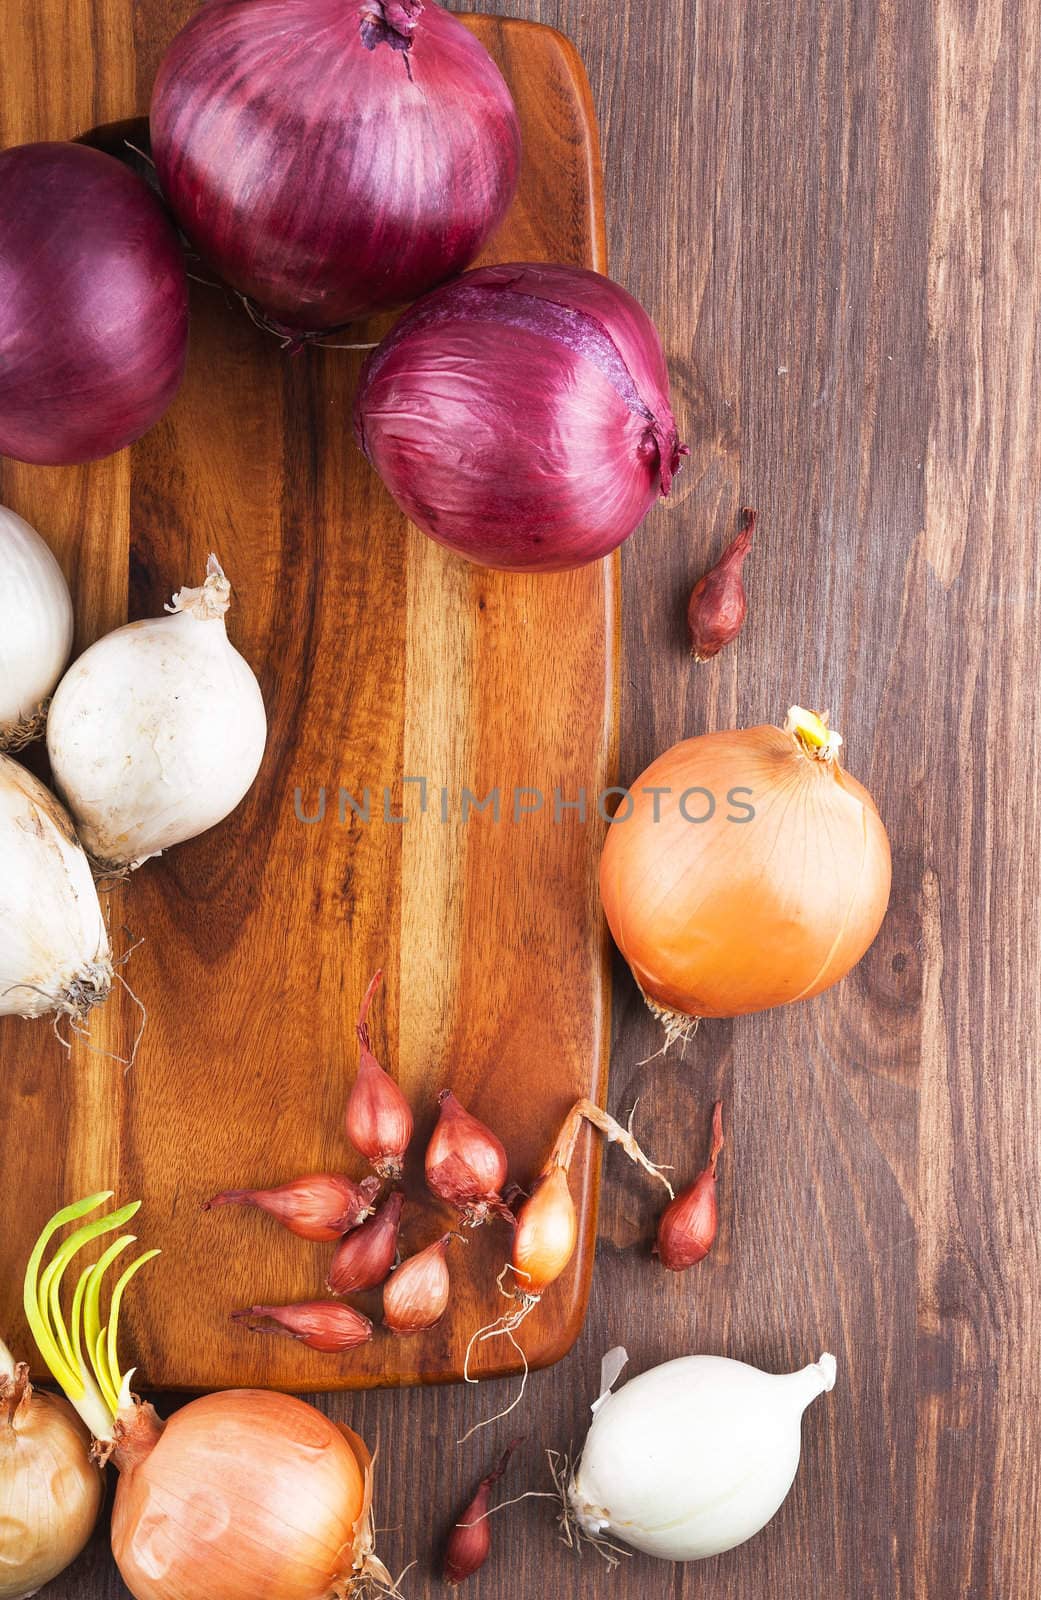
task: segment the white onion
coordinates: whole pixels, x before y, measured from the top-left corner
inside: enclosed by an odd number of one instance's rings
[[[710,1557],[745,1542],[766,1524],[785,1500],[800,1463],[802,1412],[815,1397],[835,1385],[835,1359],[827,1353],[797,1373],[776,1376],[740,1362],[713,1356],[692,1356],[669,1361],[634,1378],[615,1394],[607,1392],[624,1363],[624,1351],[612,1351],[604,1358],[606,1388],[593,1408],[594,1418],[569,1490],[569,1503],[581,1530],[592,1539],[619,1539],[638,1550],[665,1559],[681,1561]]]
[[[14,512],[0,505],[0,751],[17,749],[43,733],[46,701],[59,679],[73,643],[73,613],[69,590],[60,567],[46,543],[30,525]]]
[[[90,866],[66,813],[45,787],[12,758],[0,754],[0,1015],[39,1016],[53,1012],[80,1018],[107,998],[113,980],[107,933]]]
[[[230,602],[230,585],[214,555],[210,557],[203,586],[180,590],[167,610],[172,614],[133,623],[100,639],[75,662],[58,685],[48,715],[47,742],[56,785],[68,804],[84,847],[102,869],[132,868],[169,847],[200,834],[227,816],[245,795],[258,771],[266,740],[266,717],[259,686],[249,666],[228,640],[224,618]]]

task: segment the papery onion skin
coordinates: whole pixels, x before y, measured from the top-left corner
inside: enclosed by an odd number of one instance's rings
[[[376,310],[403,304],[466,267],[502,221],[516,188],[520,155],[519,125],[509,90],[487,52],[459,21],[430,0],[381,5],[377,0],[210,0],[175,38],[160,66],[151,103],[151,146],[164,194],[199,252],[226,280],[285,328],[312,331],[334,327]]]
[[[44,703],[60,677],[72,645],[74,625],[71,597],[62,571],[48,545],[28,522],[4,506],[0,508],[0,751],[16,749],[42,733],[45,723]]]
[[[771,1519],[786,1497],[797,1472],[801,1450],[801,1417],[808,1404],[834,1386],[836,1365],[830,1353],[797,1372],[777,1376],[740,1362],[714,1356],[681,1357],[646,1371],[599,1401],[569,1492],[570,1505],[581,1530],[593,1538],[619,1538],[634,1549],[668,1560],[704,1559],[735,1547],[753,1536]]]
[[[617,284],[593,271],[556,265],[522,263],[476,269],[413,306],[366,361],[354,409],[358,442],[404,513],[431,538],[480,565],[512,571],[567,571],[608,554],[632,533],[659,496],[667,495],[684,453],[670,405],[667,367],[657,332],[643,308]]]
[[[101,638],[74,662],[55,690],[48,715],[47,744],[55,781],[73,816],[84,847],[103,872],[129,869],[219,823],[238,805],[255,780],[265,749],[267,726],[263,699],[254,672],[228,639],[224,619],[231,587],[213,556],[204,585],[175,595],[173,614],[132,623]]]
[[[204,1396],[172,1415],[155,1439],[117,1441],[115,1459],[120,1472],[112,1519],[112,1549],[121,1575],[136,1600],[326,1600],[351,1575],[357,1523],[364,1510],[364,1479],[355,1453],[342,1432],[322,1414],[298,1399],[267,1391],[239,1390]],[[142,1427],[161,1427],[150,1408],[140,1407]]]
[[[188,324],[187,285],[180,243],[160,203],[137,176],[103,152],[77,144],[37,143],[0,151],[0,453],[32,464],[71,465],[107,456],[140,438],[162,416],[178,390],[185,366]]]
[[[611,932],[651,1007],[690,1018],[724,1018],[755,1012],[817,995],[845,976],[873,942],[887,909],[892,878],[887,834],[870,793],[834,760],[815,760],[801,753],[791,735],[775,726],[706,734],[671,747],[631,785],[632,812],[609,828],[600,866],[601,897]],[[694,818],[714,810],[708,821],[686,821],[679,808],[687,791],[686,810]],[[655,800],[653,788],[672,792]]]
[[[103,1476],[90,1459],[88,1431],[65,1399],[24,1387],[26,1372],[22,1367],[14,1380],[7,1380],[0,1370],[0,1600],[25,1600],[70,1565],[87,1543],[96,1522],[103,1495]],[[23,1397],[14,1405],[16,1392]]]
[[[105,922],[89,865],[66,812],[44,785],[12,758],[0,754],[0,1015],[43,1016],[53,1012],[79,1018],[107,998],[112,984],[113,967]]]

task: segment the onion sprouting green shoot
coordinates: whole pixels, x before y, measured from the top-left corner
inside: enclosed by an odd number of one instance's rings
[[[25,1310],[42,1358],[95,1439],[94,1460],[113,1463],[118,1473],[111,1518],[112,1554],[133,1600],[312,1600],[320,1596],[398,1595],[398,1589],[374,1550],[371,1453],[358,1436],[294,1397],[261,1390],[229,1390],[205,1395],[162,1420],[151,1405],[131,1394],[132,1371],[123,1372],[118,1356],[119,1312],[128,1282],[158,1251],[144,1251],[116,1276],[115,1265],[136,1240],[123,1230],[141,1208],[136,1202],[85,1221],[113,1198],[106,1190],[63,1209],[46,1225],[32,1253],[25,1276]],[[80,1268],[71,1296],[62,1292],[73,1261],[96,1241],[105,1241],[97,1260]],[[66,1227],[72,1230],[51,1250],[52,1240]],[[157,1539],[163,1560],[156,1566]]]
[[[60,1210],[44,1227],[29,1259],[24,1282],[24,1310],[42,1360],[97,1441],[110,1442],[119,1412],[129,1403],[132,1372],[122,1373],[118,1357],[118,1328],[121,1303],[127,1285],[143,1265],[161,1252],[150,1249],[130,1263],[116,1280],[108,1298],[107,1315],[102,1314],[104,1282],[118,1259],[136,1242],[136,1235],[118,1232],[139,1212],[141,1202],[133,1202],[86,1223],[81,1220],[113,1198],[113,1191],[100,1191]],[[76,1257],[96,1241],[114,1233],[118,1235],[93,1263],[81,1267],[67,1318],[61,1301],[65,1275]],[[45,1266],[45,1258],[52,1240],[63,1228],[73,1224],[81,1224],[61,1242]]]

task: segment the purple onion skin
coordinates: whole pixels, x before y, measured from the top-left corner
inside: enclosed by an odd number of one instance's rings
[[[516,572],[568,570],[604,556],[629,537],[659,495],[667,494],[684,453],[670,406],[667,368],[656,329],[640,305],[618,285],[594,272],[559,265],[514,264],[478,269],[421,300],[399,321],[364,366],[355,407],[355,436],[402,511],[430,537],[479,565]]]
[[[119,162],[97,150],[72,143],[36,143],[0,151],[0,453],[31,464],[70,465],[105,457],[140,438],[162,415],[175,396],[184,372],[188,329],[187,284],[180,242],[160,203],[141,180]]]
[[[213,269],[282,328],[315,333],[411,300],[465,268],[502,221],[517,187],[521,132],[509,89],[488,53],[458,20],[429,0],[209,0],[174,40],[161,63],[151,105],[152,150],[163,191],[184,230]]]

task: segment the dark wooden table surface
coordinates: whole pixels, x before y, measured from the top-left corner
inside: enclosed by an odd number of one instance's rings
[[[854,772],[874,790],[894,841],[893,909],[872,952],[841,989],[788,1012],[704,1026],[685,1057],[649,1060],[657,1035],[624,971],[617,971],[611,1108],[625,1112],[639,1096],[639,1129],[655,1152],[693,1173],[702,1152],[711,1100],[725,1098],[732,1135],[723,1166],[720,1247],[694,1275],[672,1279],[649,1263],[646,1191],[610,1158],[594,1297],[583,1337],[570,1359],[533,1379],[521,1426],[531,1435],[515,1490],[540,1482],[540,1449],[581,1439],[603,1348],[624,1341],[637,1368],[683,1351],[720,1351],[780,1370],[834,1350],[839,1385],[806,1415],[802,1474],[776,1521],[746,1548],[689,1570],[633,1559],[613,1574],[557,1544],[549,1503],[531,1499],[497,1524],[498,1557],[468,1589],[476,1600],[569,1596],[726,1595],[729,1600],[1035,1600],[1039,1592],[1041,1113],[1038,1096],[1039,968],[1038,490],[1041,479],[1038,223],[1041,28],[1035,6],[1010,0],[790,0],[486,0],[459,8],[507,11],[559,26],[581,46],[601,118],[613,273],[642,299],[662,327],[692,458],[670,507],[655,513],[624,553],[623,778],[683,733],[781,718],[790,700],[831,708]],[[509,1390],[382,1392],[330,1404],[380,1447],[381,1552],[396,1567],[417,1556],[407,1593],[432,1596],[431,1540],[496,1448],[501,1429],[456,1450],[452,1442]],[[748,501],[760,508],[762,537],[749,574],[752,612],[745,637],[718,665],[693,670],[684,654],[681,601]],[[47,1594],[50,1600],[113,1600],[121,1591],[102,1543]]]

